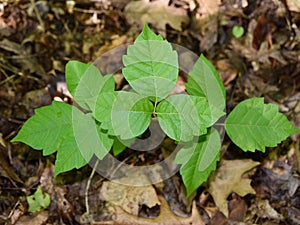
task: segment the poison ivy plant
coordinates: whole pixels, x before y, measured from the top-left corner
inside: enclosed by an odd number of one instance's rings
[[[50,105],[35,110],[35,115],[27,120],[18,134],[12,141],[20,141],[38,150],[43,150],[44,156],[57,152],[55,166],[55,175],[86,165],[94,155],[102,160],[112,148],[114,154],[118,155],[133,143],[134,138],[139,137],[147,130],[152,120],[157,118],[161,128],[168,137],[174,140],[182,147],[177,153],[175,163],[181,164],[180,173],[189,195],[208,179],[211,172],[216,169],[220,157],[221,141],[219,132],[212,126],[225,115],[226,99],[226,91],[218,73],[210,62],[202,54],[198,59],[190,72],[186,86],[187,94],[170,95],[178,80],[178,58],[177,53],[167,41],[153,32],[146,24],[143,30],[132,45],[128,47],[127,54],[123,56],[124,67],[122,71],[132,90],[128,91],[114,91],[114,80],[112,75],[104,75],[91,63],[86,64],[76,61],[70,61],[66,66],[66,79],[67,85],[78,107],[55,101]],[[225,129],[232,141],[245,151],[264,151],[266,147],[273,147],[293,133],[300,132],[287,119],[284,115],[278,112],[278,106],[273,104],[265,104],[263,98],[253,98],[242,102],[230,113],[225,122]]]

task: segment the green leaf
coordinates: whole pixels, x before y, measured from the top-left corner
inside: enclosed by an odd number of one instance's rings
[[[107,134],[102,131],[90,114],[85,114],[75,107],[62,102],[53,101],[52,105],[40,108],[35,111],[36,114],[26,121],[22,128],[12,142],[20,141],[30,146],[35,149],[39,150],[43,149],[43,154],[48,155],[58,151],[55,164],[55,176],[62,172],[68,171],[75,168],[79,168],[87,164],[87,163],[95,153],[101,160],[109,151],[113,143],[113,139],[109,138]]]
[[[49,206],[50,204],[50,195],[47,193],[43,193],[40,187],[38,187],[36,191],[33,195],[29,196],[26,197],[29,207],[28,211],[31,212],[36,212],[41,210],[41,208],[45,208]]]
[[[233,25],[232,32],[232,33],[235,38],[239,38],[243,36],[244,32],[244,28],[241,26],[239,26],[235,25],[234,27]]]
[[[76,89],[82,77],[91,65],[93,63],[83,63],[78,61],[72,60],[66,64],[66,68],[65,73],[67,86],[70,93],[74,96]]]
[[[245,151],[250,151],[254,152],[256,149],[264,152],[266,147],[274,147],[283,140],[292,134],[299,132],[299,130],[293,126],[283,114],[278,111],[278,106],[275,104],[264,104],[264,98],[252,98],[243,101],[236,106],[226,119],[225,124],[225,128],[228,135],[235,144]]]
[[[199,136],[206,133],[206,126],[200,123],[199,116],[204,108],[201,108],[201,104],[195,104],[194,102],[197,97],[195,95],[192,99],[189,95],[181,94],[170,96],[158,104],[156,111],[159,123],[164,132],[171,138],[177,141],[182,141],[186,142],[192,140],[194,136]]]
[[[13,142],[19,141],[24,143],[30,146],[35,149],[39,150],[43,149],[43,154],[48,155],[53,153],[59,149],[63,140],[72,132],[72,106],[62,102],[53,101],[52,105],[39,108],[35,110],[35,114],[25,122],[22,128],[17,135],[12,141]]]
[[[122,143],[118,138],[116,138],[114,139],[113,148],[113,152],[114,156],[116,156],[123,152],[127,147],[127,146]]]
[[[114,134],[112,124],[111,118],[112,112],[112,108],[118,94],[118,92],[105,92],[107,93],[103,93],[97,97],[95,111],[94,110],[94,115],[95,119],[101,122],[101,128],[108,130],[109,135],[110,134]]]
[[[74,117],[84,118],[84,114],[76,108],[63,102],[58,102],[54,101],[52,105],[43,107],[35,110],[36,114],[26,121],[22,128],[12,142],[20,141],[30,146],[35,149],[39,150],[43,149],[43,155],[48,155],[58,151],[56,159],[55,175],[61,172],[65,172],[74,168],[79,168],[88,163],[82,156],[80,151],[77,146],[73,131],[73,125],[74,121],[72,118],[72,109],[73,111],[73,115],[78,115]]]
[[[77,110],[73,112],[72,122],[73,128],[73,132],[67,137],[63,141],[59,149],[56,157],[55,166],[55,177],[60,173],[71,170],[75,168],[78,169],[87,164],[90,160],[94,154],[100,159],[102,159],[107,155],[111,148],[113,144],[113,139],[107,133],[103,131],[90,114],[81,114],[76,113]]]
[[[157,40],[162,41],[163,39],[160,35],[156,35],[149,27],[148,24],[145,24],[143,29],[139,36],[136,38],[135,42],[147,40]]]
[[[90,63],[86,64],[76,61],[70,61],[66,67],[66,81],[70,92],[73,96],[75,100],[81,107],[94,111],[97,98],[101,93],[109,92],[114,91],[114,85],[115,87],[113,76],[111,75],[102,76],[102,75],[97,67]]]
[[[216,122],[221,116],[225,115],[224,111],[226,104],[226,91],[224,87],[223,83],[218,73],[215,69],[213,65],[208,61],[204,55],[201,55],[195,64],[192,70],[189,74],[188,78],[188,82],[186,84],[186,90],[190,95],[201,96],[206,98],[209,104],[211,112],[213,118],[212,123]]]
[[[204,97],[194,96],[190,96],[190,97],[193,102],[193,103],[197,110],[199,121],[201,127],[209,127],[213,125],[215,121],[215,118],[213,118],[209,104],[206,98]],[[223,115],[223,112],[222,113]]]
[[[113,144],[113,138],[108,135],[107,131],[102,130],[100,126],[94,119],[90,113],[83,116],[77,115],[73,113],[73,130],[77,145],[81,153],[88,162],[94,153],[100,160],[106,156],[110,150]]]
[[[73,134],[70,134],[69,136],[64,139],[60,147],[56,156],[54,177],[63,172],[69,171],[75,168],[78,169],[82,167],[87,164],[87,162],[81,153],[76,142],[75,138]]]
[[[176,157],[175,162],[183,165],[180,169],[180,173],[186,188],[187,188],[187,196],[190,196],[201,184],[207,180],[211,172],[216,169],[217,163],[220,156],[221,142],[219,134],[217,130],[213,128],[211,128],[206,135],[199,137],[198,141],[183,147],[177,154]]]
[[[151,121],[151,117],[153,112],[153,106],[151,102],[146,98],[137,94],[130,92],[119,91],[112,106],[111,117],[113,132],[115,136],[120,136],[120,138],[125,140],[133,138],[138,136],[142,134],[148,127]]]
[[[154,34],[146,24],[143,30],[136,40],[133,45],[129,46],[127,50],[127,55],[123,55],[123,61],[124,67],[122,71],[126,79],[134,90],[138,93],[150,99],[155,102],[157,102],[167,97],[175,86],[178,78],[178,59],[177,52],[173,50],[171,44],[164,40],[158,35]]]

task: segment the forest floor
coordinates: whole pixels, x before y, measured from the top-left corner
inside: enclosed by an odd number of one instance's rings
[[[133,2],[124,0],[77,0],[71,1],[55,0],[51,1],[25,0],[0,0],[0,217],[0,224],[85,224],[89,223],[96,224],[189,224],[202,225],[236,224],[293,225],[300,224],[300,143],[299,134],[293,135],[274,148],[267,148],[265,153],[260,152],[248,153],[242,151],[225,136],[222,148],[222,156],[217,170],[210,176],[221,180],[210,179],[197,190],[190,198],[186,198],[184,186],[179,173],[161,183],[139,189],[114,184],[96,174],[89,180],[92,170],[89,166],[62,174],[54,178],[54,170],[55,154],[44,157],[40,151],[36,151],[24,144],[10,142],[22,126],[24,122],[34,114],[34,109],[50,104],[53,99],[68,100],[69,96],[65,88],[65,65],[70,60],[78,60],[84,62],[91,62],[110,50],[122,45],[127,45],[133,42],[142,29],[144,23],[148,23],[155,32],[160,34],[170,42],[180,45],[199,55],[203,53],[214,65],[222,78],[227,92],[227,113],[243,100],[252,97],[264,97],[266,103],[276,103],[280,109],[296,127],[300,128],[300,8],[298,0],[158,0]],[[26,197],[34,194],[38,187],[50,196],[50,205],[36,212],[29,212],[29,205]],[[139,160],[145,163],[161,156],[144,153],[132,157],[128,164]],[[88,180],[92,182],[88,191],[89,215],[86,214],[85,194]],[[244,27],[244,32],[238,39],[232,33],[234,26]],[[114,55],[107,59],[107,63],[114,63]],[[121,155],[120,161],[126,157]]]

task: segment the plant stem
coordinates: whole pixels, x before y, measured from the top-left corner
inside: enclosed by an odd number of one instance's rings
[[[86,214],[89,216],[90,213],[88,199],[88,192],[90,187],[91,181],[95,173],[96,169],[97,168],[99,163],[99,159],[97,159],[93,167],[93,169],[91,173],[87,182],[86,188],[85,191],[85,202],[86,210]]]

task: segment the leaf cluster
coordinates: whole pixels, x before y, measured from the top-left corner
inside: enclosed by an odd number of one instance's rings
[[[109,153],[112,148],[116,156],[126,148],[126,143],[131,143],[133,139],[143,134],[149,126],[152,120],[158,120],[160,126],[167,136],[183,146],[176,155],[175,163],[181,164],[180,172],[189,195],[208,179],[211,171],[215,170],[220,157],[221,139],[219,132],[213,125],[225,115],[226,99],[226,91],[218,73],[210,62],[202,54],[198,59],[189,73],[185,94],[170,95],[178,79],[179,66],[177,53],[167,41],[153,32],[146,24],[143,30],[132,45],[128,47],[127,54],[122,57],[124,66],[122,73],[132,89],[128,91],[115,91],[114,76],[110,74],[103,76],[96,66],[90,63],[86,64],[76,61],[70,61],[66,66],[66,80],[68,88],[78,107],[55,101],[51,105],[37,109],[34,116],[28,119],[18,134],[12,141],[20,141],[38,150],[43,149],[43,154],[47,155],[57,152],[55,167],[55,175],[86,165],[95,154],[101,160]],[[278,106],[273,104],[264,104],[263,98],[253,98],[241,102],[229,115],[225,122],[226,132],[235,144],[245,151],[265,150],[265,147],[273,147],[290,135],[300,130],[293,127],[284,115],[278,112]]]

